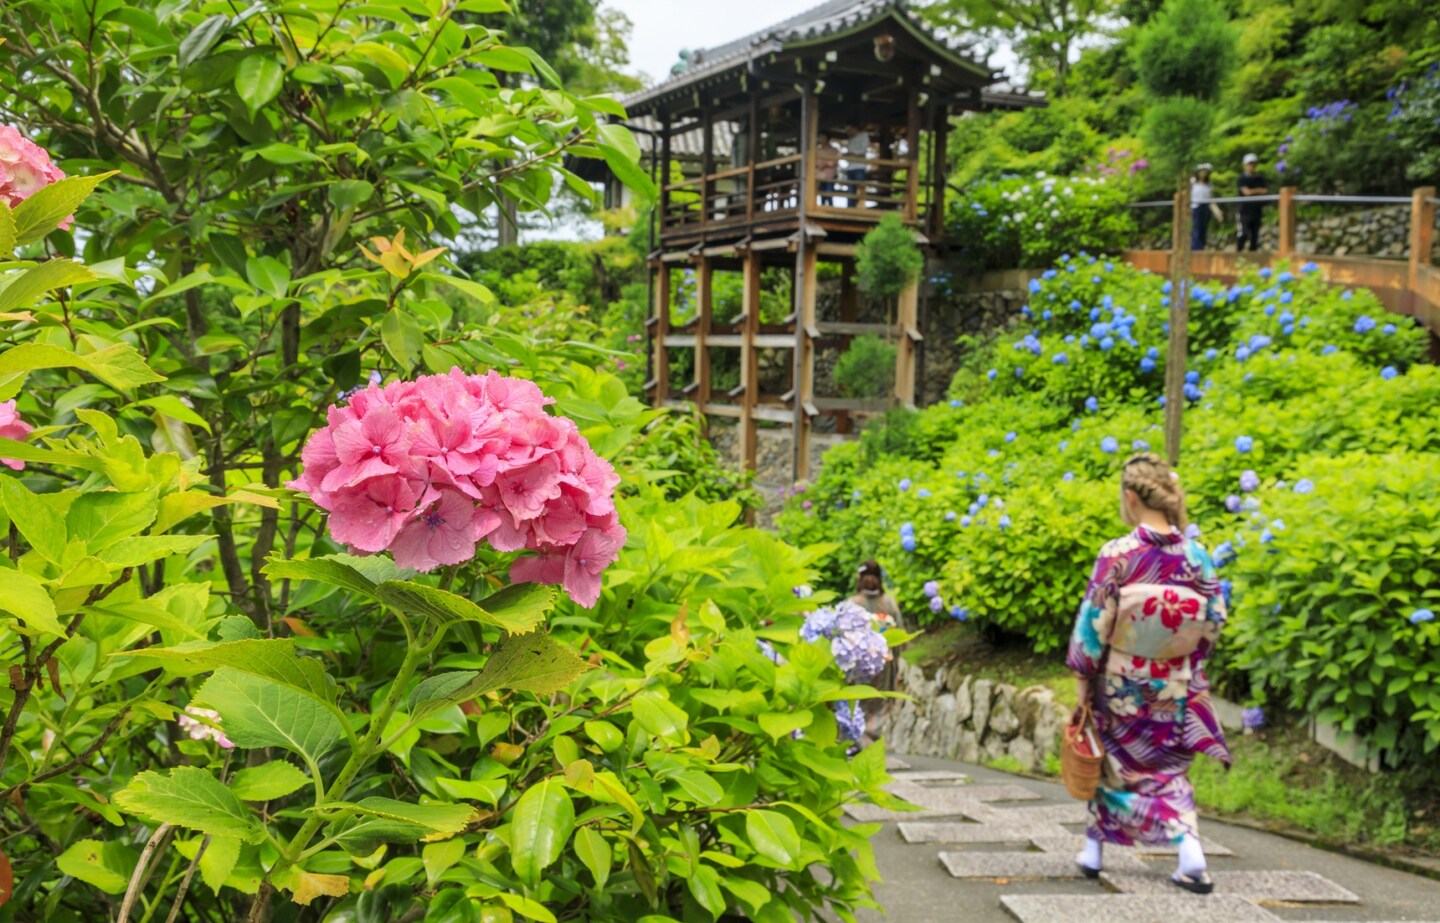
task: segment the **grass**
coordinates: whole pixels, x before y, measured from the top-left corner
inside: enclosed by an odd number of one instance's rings
[[[1209,813],[1309,835],[1336,846],[1370,848],[1395,854],[1440,857],[1440,791],[1435,775],[1374,774],[1352,766],[1310,740],[1304,729],[1276,726],[1250,736],[1232,730],[1227,736],[1236,761],[1229,772],[1210,758],[1197,758],[1191,773],[1199,806]],[[906,646],[900,655],[932,676],[936,669],[959,663],[970,674],[1018,686],[1045,685],[1054,690],[1058,702],[1073,707],[1077,702],[1075,684],[1060,652],[1038,656],[1021,642],[988,639],[968,624],[950,621],[932,628]],[[1000,770],[1016,770],[1020,766],[1007,756],[986,764]],[[1058,777],[1058,759],[1051,759],[1043,772]]]

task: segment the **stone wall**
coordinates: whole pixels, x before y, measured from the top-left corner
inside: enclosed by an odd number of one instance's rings
[[[897,688],[914,699],[894,701],[880,720],[879,733],[885,736],[887,751],[977,763],[1009,756],[1028,772],[1043,768],[1048,757],[1059,752],[1059,733],[1069,719],[1069,709],[1055,701],[1053,690],[1043,686],[1020,688],[971,675],[960,665],[939,669],[929,680],[919,666],[901,663]]]
[[[1000,330],[1020,309],[1029,295],[1025,288],[1008,288],[992,291],[945,294],[931,292],[927,298],[921,331],[924,339],[921,345],[923,376],[917,387],[918,405],[924,406],[943,401],[964,356],[956,341],[963,334],[976,335]]]
[[[1409,256],[1410,207],[1406,205],[1391,205],[1362,210],[1352,206],[1301,204],[1297,205],[1296,254],[1304,254],[1405,259]],[[1225,221],[1211,223],[1207,249],[1234,249],[1237,238],[1234,206],[1227,206]],[[1265,211],[1266,222],[1261,229],[1260,244],[1261,250],[1275,250],[1279,244],[1277,209],[1272,202]],[[1163,230],[1144,235],[1136,246],[1151,249],[1169,249],[1170,234],[1168,226]],[[1440,235],[1438,235],[1430,258],[1440,261]]]

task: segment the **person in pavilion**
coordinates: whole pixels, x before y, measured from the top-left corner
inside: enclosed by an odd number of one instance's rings
[[[1107,757],[1098,790],[1090,805],[1092,819],[1078,863],[1086,877],[1099,876],[1104,843],[1177,845],[1180,860],[1171,880],[1184,889],[1203,894],[1214,890],[1198,835],[1194,791],[1187,772],[1197,752],[1230,764],[1232,759],[1212,707],[1204,666],[1226,617],[1226,604],[1212,559],[1200,543],[1189,536],[1184,495],[1176,476],[1159,456],[1146,452],[1129,458],[1121,472],[1120,515],[1134,531],[1105,545],[1094,568],[1069,644],[1067,664],[1076,674],[1081,702],[1093,701],[1094,720]]]

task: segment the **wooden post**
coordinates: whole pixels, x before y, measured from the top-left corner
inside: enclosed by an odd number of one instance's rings
[[[1296,205],[1294,198],[1297,191],[1296,187],[1288,186],[1281,188],[1279,192],[1279,236],[1277,248],[1277,256],[1286,257],[1294,255],[1296,242]]]
[[[906,154],[907,158],[905,203],[903,210],[904,219],[907,223],[914,224],[918,217],[919,165],[921,159],[920,144],[921,112],[918,103],[918,89],[913,80],[906,80],[907,108],[906,137]]]
[[[703,132],[700,195],[702,241],[704,237],[704,230],[710,219],[711,195],[711,175],[715,172],[713,166],[713,113],[711,107],[706,107],[703,116],[702,128]]]
[[[752,87],[750,91],[749,123],[747,136],[748,148],[746,155],[748,163],[746,216],[747,225],[754,222],[756,207],[756,164],[759,158],[760,144],[759,111],[759,91]]]
[[[932,133],[932,174],[933,188],[928,231],[932,246],[939,246],[944,233],[947,166],[946,154],[949,128],[949,116],[948,109],[939,103],[932,103],[932,109],[939,109],[935,119],[936,124]]]
[[[1183,431],[1184,390],[1188,344],[1188,292],[1191,266],[1190,229],[1190,184],[1182,177],[1174,201],[1173,247],[1171,255],[1171,287],[1168,320],[1170,325],[1165,377],[1165,434],[1167,459],[1173,468],[1179,464]]]
[[[903,406],[913,406],[915,402],[915,359],[916,343],[910,334],[917,330],[918,316],[918,282],[909,286],[899,295],[897,307],[898,333],[896,365],[895,396]]]
[[[713,308],[712,303],[712,290],[713,268],[711,260],[702,254],[696,261],[697,285],[697,310],[698,318],[695,337],[695,369],[697,388],[695,402],[703,415],[707,412],[711,396],[711,366],[708,348],[708,338],[711,328]]]
[[[755,341],[759,326],[762,265],[760,254],[752,249],[745,252],[743,274],[743,322],[741,356],[741,374],[744,388],[740,422],[741,458],[744,469],[752,472],[756,469],[757,437],[754,411],[759,401],[759,384],[758,353]]]
[[[797,276],[799,309],[796,321],[796,334],[797,352],[796,361],[797,377],[794,383],[794,401],[797,409],[795,435],[796,458],[794,478],[797,482],[809,478],[809,455],[811,424],[807,409],[814,399],[814,374],[815,356],[814,342],[808,333],[816,324],[817,298],[818,256],[812,246],[804,250],[797,260]]]
[[[1436,206],[1431,200],[1437,196],[1437,188],[1433,185],[1414,190],[1412,198],[1410,221],[1408,282],[1409,291],[1413,292],[1418,288],[1420,267],[1431,265],[1431,258],[1434,242],[1434,227],[1436,216]]]
[[[663,240],[666,227],[666,223],[670,217],[670,200],[668,188],[671,181],[671,136],[670,132],[671,124],[670,115],[666,113],[662,116],[661,129],[661,148],[660,171],[658,182],[660,192],[658,205],[661,235]]]
[[[654,344],[655,406],[660,407],[664,406],[669,397],[669,368],[666,342],[670,327],[670,268],[662,262],[657,261],[656,275],[654,279],[656,320]]]

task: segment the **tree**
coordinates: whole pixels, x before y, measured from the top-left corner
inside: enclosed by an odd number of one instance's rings
[[[1188,290],[1191,260],[1189,241],[1190,205],[1188,174],[1210,143],[1216,104],[1236,61],[1236,37],[1221,0],[1170,0],[1138,34],[1134,50],[1134,63],[1139,82],[1150,103],[1141,131],[1152,160],[1160,170],[1176,177],[1170,328],[1166,373],[1166,447],[1171,465],[1178,464],[1181,445],[1185,366],[1188,343]]]
[[[923,9],[925,16],[937,25],[964,34],[977,32],[994,41],[1009,41],[1028,73],[1029,82],[1059,96],[1066,94],[1072,55],[1084,38],[1101,33],[1107,17],[1116,9],[1114,0],[963,0],[936,0]]]

